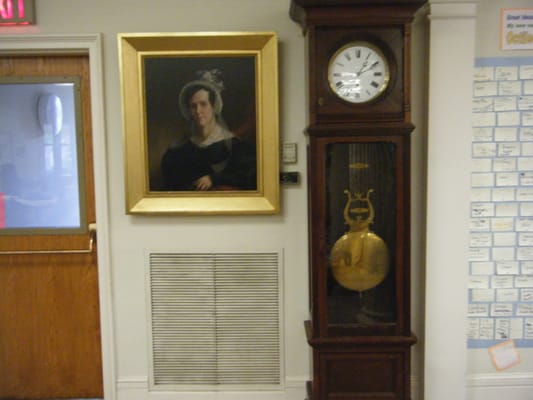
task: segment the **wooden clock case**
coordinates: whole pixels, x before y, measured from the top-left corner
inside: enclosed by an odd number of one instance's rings
[[[410,135],[414,128],[411,122],[411,87],[410,68],[411,24],[415,14],[427,0],[291,0],[290,17],[301,25],[307,38],[309,124],[306,131],[309,138],[308,159],[310,294],[311,319],[305,323],[307,339],[313,353],[312,381],[308,383],[308,399],[319,400],[410,400],[410,348],[417,341],[410,327]],[[384,282],[364,293],[352,293],[337,287],[331,276],[329,257],[332,246],[342,231],[342,187],[348,185],[352,175],[344,165],[362,164],[357,157],[374,166],[374,173],[367,173],[365,190],[375,188],[376,219],[372,228],[386,240],[391,257],[391,268]],[[390,82],[384,93],[373,101],[362,104],[348,103],[334,94],[329,85],[327,75],[329,60],[338,49],[351,41],[366,41],[378,47],[384,53],[391,68]],[[353,317],[372,307],[374,312],[365,314],[368,318]]]

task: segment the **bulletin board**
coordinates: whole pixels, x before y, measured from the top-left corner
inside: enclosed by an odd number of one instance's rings
[[[508,58],[481,58],[476,60],[473,93],[473,116],[469,271],[468,348],[489,348],[511,340],[518,347],[533,347],[533,57],[512,57]]]

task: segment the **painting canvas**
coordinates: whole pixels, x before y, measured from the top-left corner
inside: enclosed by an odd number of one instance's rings
[[[144,71],[149,177],[149,191],[198,190],[194,182],[200,177],[210,172],[218,178],[218,182],[206,189],[213,190],[257,190],[256,155],[256,133],[255,56],[235,57],[203,57],[150,57],[144,59]],[[191,99],[197,92],[200,103],[204,94],[208,100],[207,109],[201,110],[199,105]],[[209,96],[215,98],[212,105]]]

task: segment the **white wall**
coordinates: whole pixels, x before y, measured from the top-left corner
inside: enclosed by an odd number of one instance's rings
[[[426,249],[426,284],[424,392],[427,400],[465,399],[466,341],[466,300],[468,205],[469,199],[471,86],[473,65],[475,16],[475,4],[449,1],[433,1],[431,5],[428,134],[428,147]]]

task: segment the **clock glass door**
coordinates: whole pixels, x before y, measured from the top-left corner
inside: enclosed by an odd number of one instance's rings
[[[396,320],[396,307],[397,223],[397,144],[392,141],[377,140],[369,137],[355,141],[351,138],[330,143],[325,148],[326,156],[325,160],[326,204],[327,219],[326,228],[327,299],[328,325],[359,326],[393,324]]]

